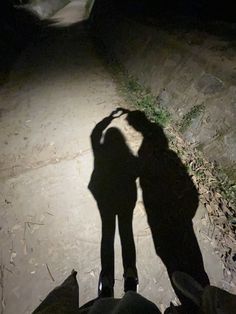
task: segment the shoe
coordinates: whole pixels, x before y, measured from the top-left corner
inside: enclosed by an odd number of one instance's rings
[[[128,269],[124,277],[124,292],[131,291],[137,292],[138,290],[138,282],[139,284],[138,278],[136,273],[137,272],[132,269]]]
[[[109,279],[109,277],[107,276],[102,276],[100,273],[98,288],[98,297],[101,298],[113,297],[114,296],[114,292],[113,285]]]

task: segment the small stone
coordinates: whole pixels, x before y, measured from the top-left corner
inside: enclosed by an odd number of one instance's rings
[[[10,260],[10,264],[11,264],[15,265],[14,260],[16,256],[17,255],[15,251],[12,251],[11,253]]]
[[[199,92],[201,92],[205,94],[213,94],[218,92],[222,90],[224,86],[223,82],[217,77],[206,73],[202,75],[198,82],[196,87]]]

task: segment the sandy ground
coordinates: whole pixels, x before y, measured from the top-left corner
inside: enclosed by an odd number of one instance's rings
[[[73,268],[77,270],[80,287],[80,305],[96,296],[98,278],[100,270],[100,216],[95,202],[87,187],[93,167],[93,156],[90,144],[90,134],[95,124],[117,107],[126,105],[123,99],[119,96],[115,82],[98,56],[87,35],[78,25],[73,28],[50,30],[41,40],[27,48],[12,69],[8,83],[1,88],[0,151],[0,218],[1,306],[3,314],[24,313],[31,313],[49,291],[63,280]],[[158,304],[161,311],[176,298],[169,281],[165,267],[155,253],[141,200],[137,202],[133,220],[140,283],[139,292]],[[213,284],[222,286],[222,266],[219,260],[214,254],[208,242],[199,232],[199,219],[197,219],[196,232],[200,242],[207,272]],[[115,245],[116,251],[116,296],[123,296],[123,285],[121,255],[119,238],[116,237]],[[141,141],[140,136],[129,128],[121,118],[114,123],[125,133],[129,145],[136,152]],[[202,213],[200,208],[199,213],[200,218]]]

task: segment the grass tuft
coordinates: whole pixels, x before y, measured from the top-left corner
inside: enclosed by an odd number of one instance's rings
[[[158,98],[153,95],[149,89],[145,88],[136,80],[132,77],[128,76],[128,78],[124,80],[123,81],[123,89],[125,92],[126,97],[134,104],[137,109],[144,111],[150,120],[163,126],[167,125],[169,123],[170,119],[170,114],[165,108],[161,107],[158,101]]]
[[[186,131],[189,126],[191,125],[192,121],[198,117],[204,110],[205,108],[203,104],[199,105],[196,105],[191,108],[190,111],[185,114],[182,119],[180,123],[179,124],[179,129],[182,133]]]

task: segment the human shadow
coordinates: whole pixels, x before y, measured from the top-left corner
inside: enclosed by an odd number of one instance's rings
[[[138,152],[140,185],[142,190],[143,200],[147,215],[148,222],[151,230],[155,248],[157,255],[161,258],[167,269],[170,279],[175,271],[181,271],[187,273],[200,283],[203,287],[210,283],[205,271],[201,253],[193,228],[192,220],[198,207],[199,201],[199,197],[198,192],[194,184],[185,167],[176,153],[169,148],[168,144],[168,140],[161,126],[148,120],[144,113],[140,111],[128,111],[127,121],[134,129],[142,134],[143,140]],[[176,291],[177,295],[188,310],[191,306],[180,293]]]
[[[103,132],[109,125],[114,118],[117,112],[115,110],[111,115],[105,118],[96,125],[91,134],[91,141],[94,157],[94,169],[88,187],[96,201],[100,212],[102,223],[101,258],[101,269],[100,280],[103,285],[107,285],[103,279],[108,277],[109,281],[108,286],[113,291],[114,281],[114,241],[116,222],[116,215],[118,218],[118,224],[122,250],[122,254],[124,273],[124,278],[130,277],[130,271],[132,269],[133,277],[137,279],[136,258],[135,245],[133,236],[132,223],[133,211],[136,203],[137,195],[136,181],[137,175],[137,159],[132,153],[127,145],[124,137],[119,129],[114,127],[107,128],[103,138]],[[113,292],[109,292],[107,296],[111,296]],[[131,290],[135,290],[134,286]]]

